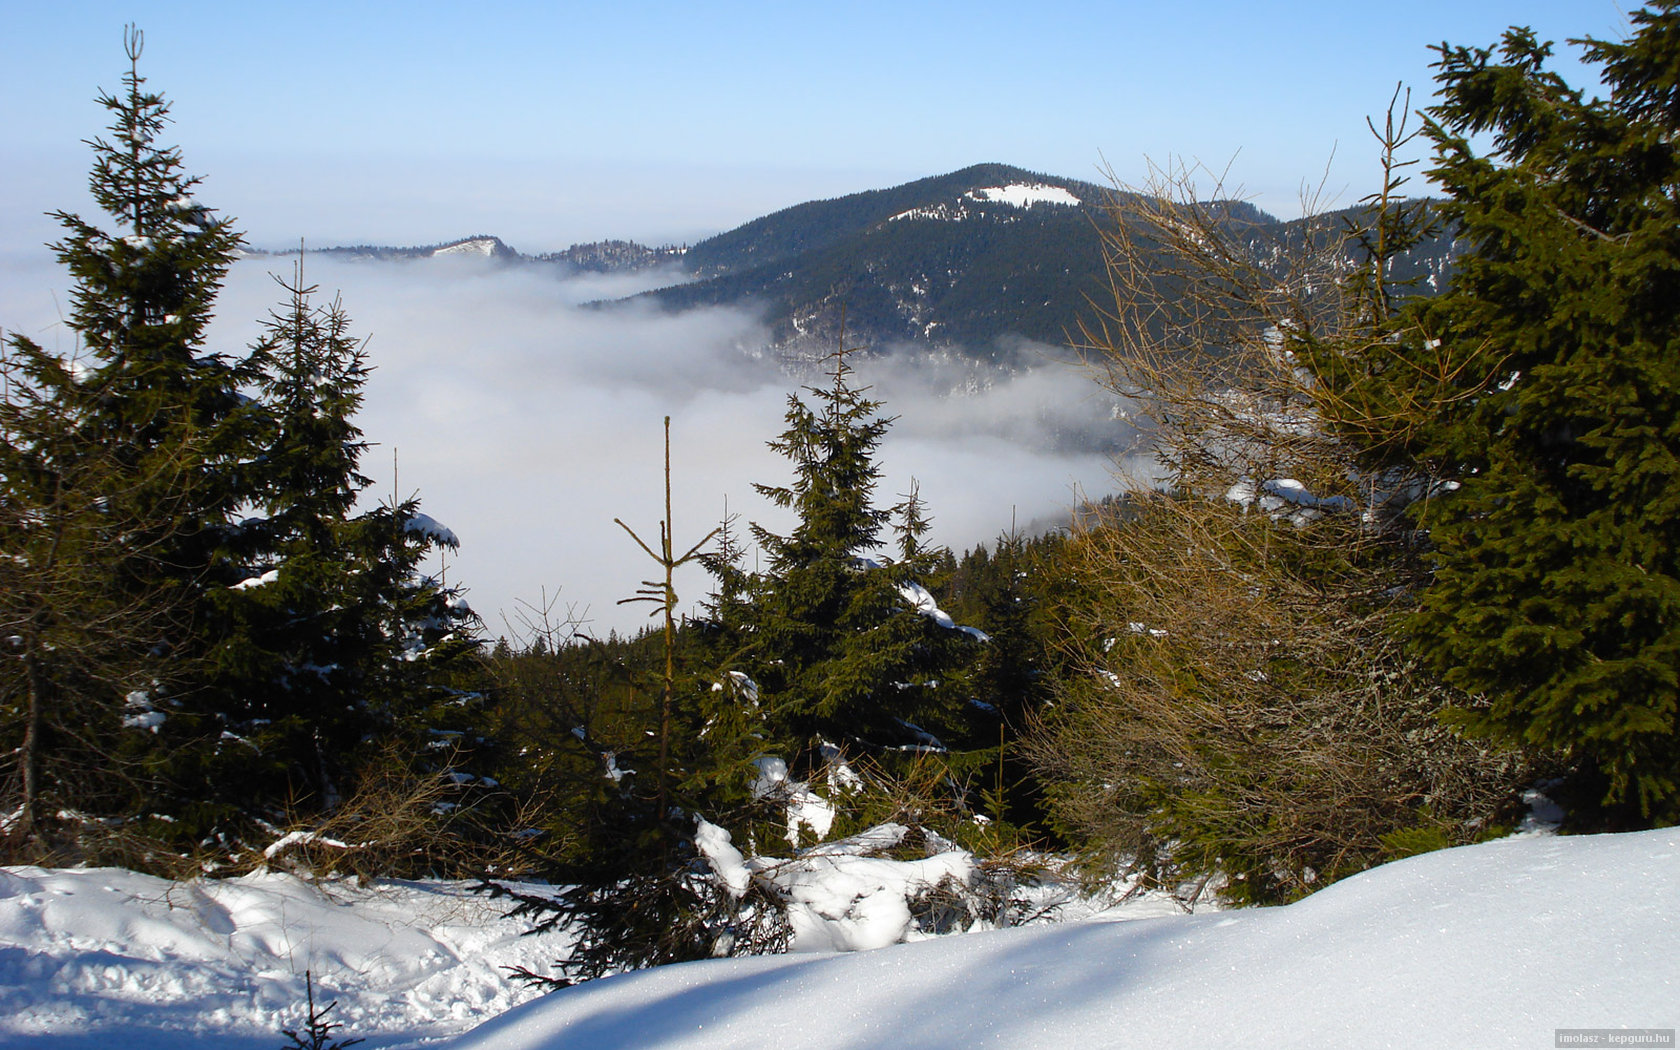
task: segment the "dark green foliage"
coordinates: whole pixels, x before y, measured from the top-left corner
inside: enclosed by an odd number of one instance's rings
[[[352,420],[367,371],[340,307],[314,308],[299,275],[251,355],[236,359],[205,351],[203,339],[217,291],[241,241],[229,223],[192,199],[198,180],[183,173],[179,151],[157,145],[169,108],[137,72],[141,35],[130,28],[124,92],[100,98],[113,117],[109,139],[93,139],[92,196],[119,226],[112,234],[68,213],[57,252],[75,282],[70,320],[79,345],[69,360],[16,337],[7,346],[0,428],[1,623],[10,642],[0,677],[1,733],[14,747],[18,855],[165,867],[199,850],[241,852],[243,836],[267,835],[278,821],[318,818],[355,787],[358,768],[401,741],[413,775],[441,769],[477,745],[475,699],[461,658],[474,650],[473,617],[454,593],[421,573],[427,555],[453,542],[409,498],[357,515],[359,435]],[[47,811],[71,815],[49,836],[40,826]]]
[[[981,714],[975,740],[985,745],[973,777],[980,787],[980,808],[1003,833],[1022,833],[1037,840],[1049,833],[1043,822],[1044,788],[1021,741],[1030,733],[1052,696],[1052,685],[1059,656],[1054,647],[1052,614],[1059,590],[1069,582],[1061,553],[1068,540],[1064,534],[1057,532],[1029,538],[1013,532],[999,537],[990,549],[978,546],[929,585],[946,596],[945,607],[957,622],[974,625],[989,637],[974,662],[968,681]]]
[[[110,451],[66,428],[60,408],[77,379],[64,362],[24,339],[0,350],[0,483],[0,708],[8,766],[7,792],[18,816],[10,834],[20,858],[45,859],[83,831],[76,827],[53,828],[53,813],[126,811],[146,789],[145,755],[124,720],[147,726],[168,717],[149,701],[153,693],[174,685],[173,675],[153,657],[186,624],[177,591],[133,585],[133,579],[163,577],[158,543],[138,545],[129,541],[148,523],[134,518],[127,495],[134,482]],[[180,460],[159,464],[159,471],[174,473]]]
[[[227,518],[243,497],[244,457],[254,415],[237,388],[251,377],[248,365],[203,352],[202,337],[219,284],[240,242],[230,223],[191,199],[199,180],[183,173],[179,152],[155,142],[167,122],[168,105],[137,73],[141,36],[130,31],[124,92],[99,98],[112,115],[109,139],[93,139],[92,195],[119,227],[110,234],[73,214],[57,213],[66,235],[54,248],[75,281],[69,322],[79,341],[77,357],[67,362],[24,339],[13,339],[7,378],[5,493],[6,514],[24,526],[7,539],[18,544],[12,612],[26,624],[19,661],[33,711],[24,721],[54,735],[45,759],[58,804],[96,803],[96,811],[129,811],[163,800],[189,802],[175,775],[178,760],[202,755],[213,727],[191,683],[211,630],[202,605],[207,590],[226,583]],[[102,781],[80,762],[104,751],[115,774]],[[125,721],[141,731],[109,735]]]
[[[574,625],[549,624],[523,652],[503,651],[489,661],[497,684],[498,732],[518,753],[499,775],[510,790],[531,801],[516,870],[563,888],[550,895],[487,882],[485,890],[516,902],[512,914],[531,917],[537,930],[564,929],[574,942],[554,974],[521,973],[528,980],[559,986],[624,970],[700,958],[780,950],[788,936],[779,894],[756,879],[739,899],[726,890],[696,847],[697,813],[740,827],[754,822],[744,748],[715,723],[705,725],[699,697],[709,697],[709,683],[688,669],[703,664],[688,630],[678,634],[672,683],[675,703],[667,717],[664,701],[664,637],[652,629],[632,638],[590,639],[573,632]],[[660,746],[662,726],[670,731],[665,748]]]
[[[522,734],[521,783],[548,813],[565,812],[562,827],[550,821],[527,836],[526,864],[563,890],[548,896],[486,882],[486,891],[518,901],[512,914],[537,917],[537,929],[562,928],[573,933],[573,945],[556,976],[522,972],[521,977],[547,984],[567,984],[622,970],[706,957],[778,950],[789,936],[781,895],[762,879],[731,886],[701,846],[702,837],[727,845],[727,832],[705,820],[706,814],[739,826],[751,821],[744,734],[705,716],[718,707],[697,667],[691,632],[678,630],[674,572],[721,532],[725,539],[715,560],[731,593],[742,577],[729,570],[737,558],[727,527],[709,533],[682,555],[673,541],[669,417],[665,418],[665,518],[660,522],[657,547],[617,521],[662,571],[623,603],[651,602],[663,628],[628,641],[610,637],[605,643],[579,636],[570,624],[555,624],[548,608],[533,610],[535,639],[524,654],[501,653],[494,661],[505,690],[503,712],[519,711],[526,724],[549,724],[547,735]],[[739,595],[715,599],[713,609],[734,608]]]
[[[1680,685],[1680,434],[1680,157],[1672,146],[1680,122],[1672,72],[1680,62],[1680,10],[1665,0],[1633,14],[1635,33],[1626,43],[1584,42],[1586,59],[1600,68],[1610,96],[1590,99],[1545,66],[1551,47],[1514,28],[1495,49],[1442,47],[1428,133],[1436,145],[1433,176],[1449,195],[1442,214],[1468,246],[1449,294],[1414,308],[1411,331],[1334,382],[1348,407],[1342,420],[1379,465],[1399,464],[1433,481],[1434,497],[1416,504],[1416,518],[1433,547],[1434,577],[1410,626],[1418,650],[1454,684],[1486,700],[1459,710],[1458,724],[1497,739],[1566,755],[1608,804],[1634,808],[1646,819],[1671,822],[1680,810],[1680,740],[1675,722]]]
[[[223,731],[236,739],[223,746],[218,798],[231,809],[285,799],[295,816],[334,807],[372,742],[401,737],[421,749],[427,731],[457,732],[472,697],[443,685],[450,670],[474,649],[474,618],[455,593],[421,571],[422,560],[457,543],[421,513],[413,499],[354,514],[354,504],[370,481],[358,472],[364,443],[354,421],[369,369],[340,302],[315,307],[300,275],[284,287],[289,301],[268,319],[253,355],[261,370],[262,451],[254,460],[258,483],[235,537],[246,579],[211,596],[222,632],[211,655],[208,689],[216,694]]]
[[[744,582],[751,600],[734,606],[743,619],[716,627],[739,647],[724,668],[748,674],[761,691],[762,751],[785,757],[798,773],[819,767],[825,743],[856,753],[941,745],[935,737],[962,729],[968,699],[963,670],[980,646],[970,635],[940,625],[915,610],[917,576],[937,562],[938,553],[920,548],[926,525],[918,496],[901,505],[900,560],[881,563],[872,558],[893,515],[872,502],[879,473],[874,451],[892,421],[879,415],[880,405],[852,386],[843,353],[835,356],[833,382],[826,388],[809,390],[819,403],[814,409],[797,395],[789,397],[786,432],[770,444],[791,462],[795,478],[786,486],[756,486],[771,501],[798,514],[797,525],[785,537],[755,525],[752,531],[768,563],[763,573]]]

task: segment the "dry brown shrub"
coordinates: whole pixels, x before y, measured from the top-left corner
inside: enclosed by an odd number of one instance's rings
[[[1123,516],[1092,513],[1076,525],[1065,570],[1071,582],[1063,607],[1063,663],[1054,706],[1033,741],[1034,758],[1049,781],[1056,823],[1102,864],[1128,863],[1166,884],[1223,875],[1227,899],[1284,901],[1390,856],[1472,840],[1493,830],[1528,773],[1518,761],[1459,740],[1441,726],[1436,714],[1456,697],[1407,657],[1392,629],[1414,600],[1423,572],[1398,509],[1413,492],[1409,478],[1371,476],[1321,422],[1331,409],[1290,348],[1308,340],[1366,354],[1387,338],[1390,310],[1379,264],[1371,281],[1349,262],[1351,230],[1309,220],[1292,236],[1241,221],[1219,186],[1200,194],[1191,169],[1162,170],[1142,191],[1115,194],[1105,235],[1112,287],[1082,339],[1088,363],[1103,384],[1129,400],[1162,469],[1155,486],[1139,485]],[[1370,203],[1377,209],[1396,207],[1391,186]],[[1384,162],[1392,162],[1395,132],[1391,121]]]
[[[443,762],[445,772],[418,769],[394,750],[374,760],[353,793],[330,810],[314,818],[289,821],[265,848],[248,850],[217,870],[222,875],[265,867],[277,868],[312,878],[354,876],[361,879],[434,877],[475,878],[515,868],[517,860],[516,842],[505,831],[520,826],[517,818],[498,806],[509,800],[480,779],[446,772],[454,764]]]

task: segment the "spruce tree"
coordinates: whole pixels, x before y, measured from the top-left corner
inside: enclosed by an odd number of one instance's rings
[[[11,436],[5,479],[7,503],[29,520],[57,522],[33,537],[56,536],[27,556],[33,579],[17,593],[35,593],[34,623],[65,625],[67,591],[51,580],[79,579],[81,591],[101,576],[96,604],[110,617],[86,625],[102,643],[87,675],[60,675],[51,690],[67,703],[71,677],[86,727],[125,726],[129,731],[87,746],[107,753],[116,775],[99,795],[106,812],[165,813],[196,806],[203,797],[202,760],[216,748],[221,731],[196,680],[215,629],[204,596],[228,581],[229,517],[249,495],[254,407],[239,391],[251,377],[247,363],[204,351],[204,334],[217,291],[241,241],[231,224],[193,199],[199,180],[185,173],[179,150],[157,142],[168,122],[169,104],[138,74],[142,35],[131,27],[124,38],[130,65],[120,92],[98,98],[112,116],[108,137],[89,140],[95,156],[88,183],[95,202],[118,226],[110,233],[68,211],[55,213],[66,233],[54,248],[74,281],[69,322],[79,346],[68,361],[20,338],[11,343],[16,369],[7,399]],[[38,646],[36,668],[68,668],[68,657]]]
[[[281,310],[271,314],[253,351],[263,407],[259,488],[234,537],[245,578],[211,595],[223,634],[212,651],[207,687],[216,693],[225,731],[246,748],[222,748],[227,805],[288,802],[306,811],[332,807],[370,743],[384,740],[405,721],[428,722],[422,711],[444,696],[430,696],[449,667],[474,646],[471,616],[454,593],[420,574],[419,563],[436,549],[455,547],[454,535],[429,523],[413,501],[354,512],[358,499],[373,482],[359,471],[366,445],[354,419],[370,369],[340,300],[314,305],[315,287],[304,285],[300,263]]]
[[[788,485],[755,485],[761,494],[798,515],[794,528],[784,536],[754,523],[751,532],[769,564],[749,585],[750,601],[738,604],[746,619],[734,630],[742,648],[729,668],[746,673],[756,686],[763,726],[761,750],[785,759],[801,774],[815,770],[833,750],[881,754],[889,747],[939,746],[938,735],[962,729],[961,667],[973,656],[974,639],[925,615],[935,611],[915,577],[937,553],[920,548],[925,527],[919,496],[901,506],[901,562],[875,556],[894,511],[874,505],[874,493],[880,474],[875,452],[893,420],[878,413],[882,405],[853,384],[847,348],[831,356],[832,380],[825,388],[807,388],[815,407],[796,394],[789,395],[785,431],[769,445],[791,461],[794,477]]]
[[[1435,179],[1448,195],[1442,213],[1466,246],[1447,294],[1412,308],[1408,329],[1345,373],[1324,373],[1342,402],[1344,429],[1363,442],[1377,467],[1403,466],[1428,479],[1431,495],[1413,508],[1432,548],[1433,576],[1410,628],[1416,645],[1451,683],[1486,699],[1457,712],[1461,725],[1493,738],[1567,756],[1597,799],[1667,822],[1680,815],[1680,742],[1675,719],[1680,680],[1680,395],[1680,158],[1673,145],[1680,123],[1673,70],[1680,67],[1680,4],[1662,0],[1632,14],[1634,32],[1626,42],[1578,41],[1608,88],[1608,97],[1588,97],[1546,66],[1552,49],[1525,29],[1511,29],[1496,48],[1440,47],[1438,102],[1429,110]]]
[[[168,592],[125,585],[122,573],[134,574],[141,560],[155,556],[157,545],[138,546],[131,541],[148,523],[130,518],[125,497],[133,482],[109,451],[83,441],[61,414],[66,392],[78,383],[69,363],[24,338],[0,347],[0,632],[0,735],[8,760],[6,808],[15,813],[5,850],[14,863],[98,855],[98,846],[85,841],[85,828],[57,820],[53,814],[128,812],[146,791],[146,776],[124,744],[168,717],[151,705],[150,696],[166,684],[169,670],[152,656],[179,629],[181,609]]]
[[[292,804],[326,806],[369,743],[401,739],[409,755],[445,754],[433,744],[472,741],[473,700],[451,682],[475,644],[472,615],[456,592],[422,572],[423,561],[455,538],[401,497],[358,515],[352,507],[368,482],[356,470],[362,443],[352,420],[367,370],[340,306],[314,308],[300,275],[256,348],[240,358],[205,351],[204,337],[217,291],[241,241],[230,224],[192,199],[199,180],[184,173],[179,150],[158,144],[170,107],[138,74],[142,35],[129,28],[124,91],[99,99],[113,116],[108,138],[93,139],[92,197],[119,226],[111,234],[71,213],[57,213],[66,235],[54,248],[75,281],[69,320],[79,345],[68,359],[19,337],[7,343],[0,431],[0,608],[9,657],[0,676],[1,734],[14,747],[25,838],[47,812],[72,809],[95,816],[71,844],[90,857],[98,836],[202,845],[238,836]]]

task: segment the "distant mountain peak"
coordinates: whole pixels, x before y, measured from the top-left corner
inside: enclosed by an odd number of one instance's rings
[[[439,246],[430,251],[432,257],[459,256],[514,259],[519,254],[502,242],[499,237],[488,235],[476,235]]]

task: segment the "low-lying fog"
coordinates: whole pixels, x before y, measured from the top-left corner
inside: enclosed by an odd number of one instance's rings
[[[783,430],[787,395],[801,383],[764,354],[765,333],[751,312],[721,307],[668,316],[639,310],[579,308],[579,304],[669,283],[671,275],[571,276],[547,266],[496,266],[478,258],[379,263],[310,255],[305,278],[327,297],[338,291],[375,368],[359,423],[371,443],[362,471],[377,480],[369,496],[419,493],[426,511],[456,531],[463,545],[445,564],[449,581],[463,583],[492,635],[519,633],[519,605],[558,595],[556,609],[588,616],[593,632],[633,629],[644,622],[647,606],[617,606],[657,569],[612,520],[618,516],[654,543],[662,513],[661,421],[671,415],[676,542],[686,550],[729,513],[785,531],[791,520],[754,492],[751,483],[785,484],[791,467],[765,444]],[[1113,490],[1111,450],[1125,440],[1110,398],[1074,366],[1051,361],[1016,375],[983,375],[964,365],[908,350],[861,363],[860,374],[896,421],[880,451],[879,503],[890,504],[916,480],[934,523],[932,538],[958,551],[991,540],[1017,522],[1023,530],[1066,520],[1079,491],[1094,496]],[[282,293],[269,274],[291,275],[291,258],[259,255],[235,264],[219,301],[210,344],[224,350],[248,345]],[[8,278],[31,276],[0,299],[0,321],[51,345],[67,345],[69,334],[51,328],[50,290],[67,284],[44,251],[38,260],[7,259]],[[711,581],[695,568],[678,580],[685,608],[705,597]]]

